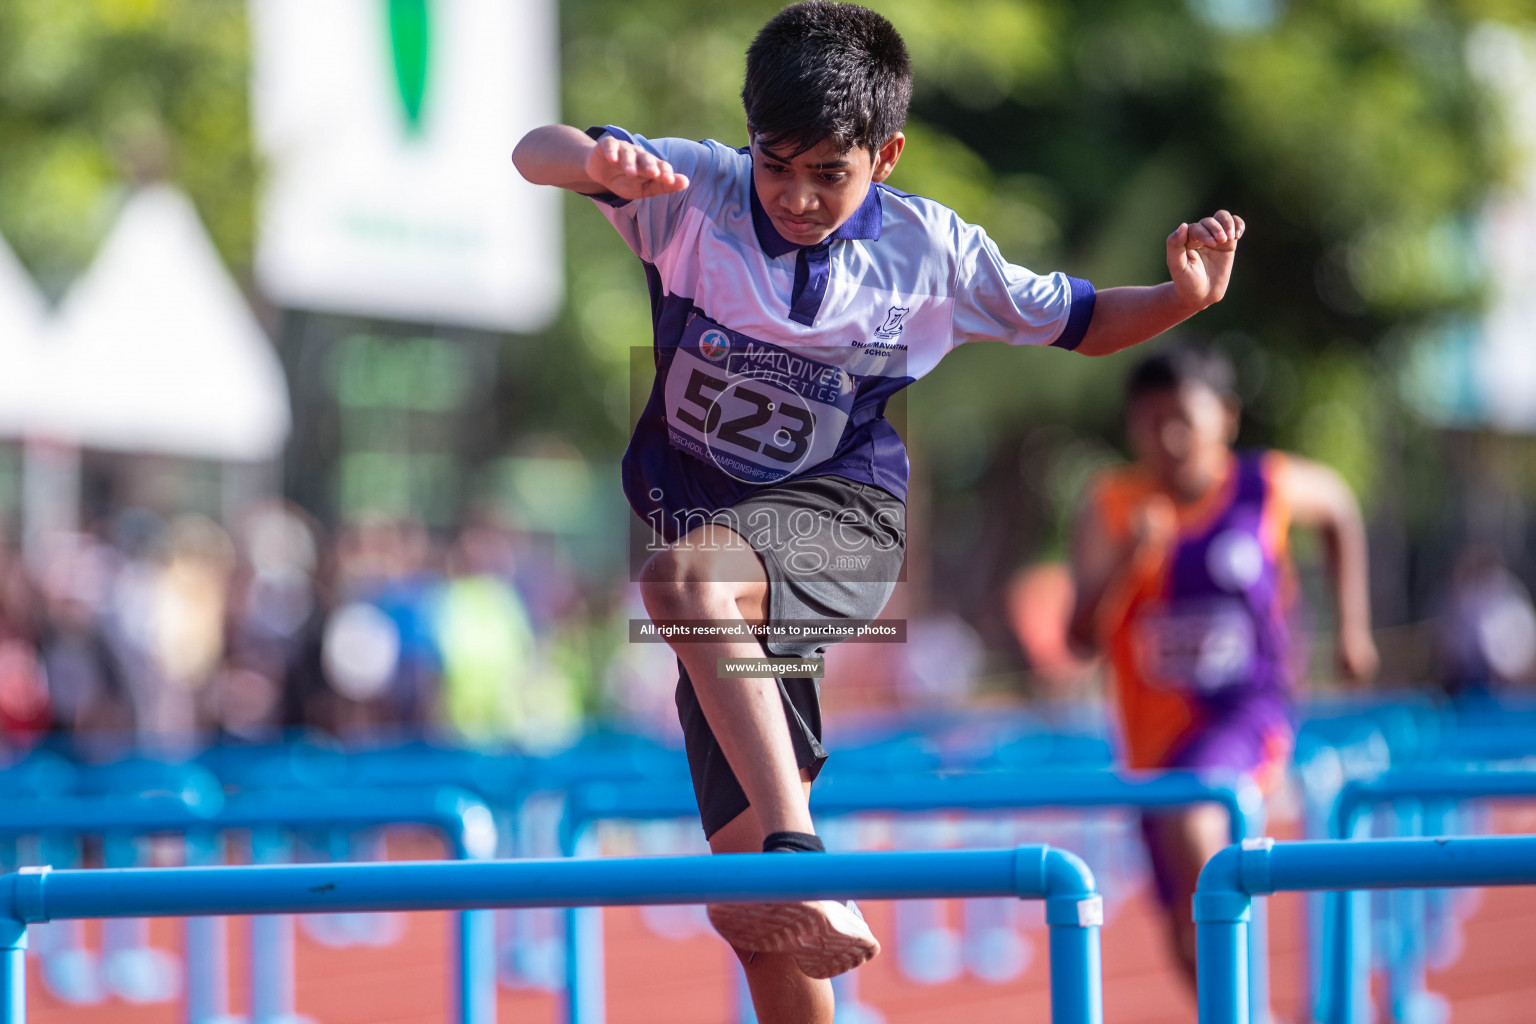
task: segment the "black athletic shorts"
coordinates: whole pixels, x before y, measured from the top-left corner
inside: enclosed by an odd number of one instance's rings
[[[905,507],[899,499],[877,486],[836,476],[798,478],[764,488],[709,521],[727,526],[747,540],[763,562],[769,582],[768,625],[818,621],[854,624],[874,620],[885,606],[900,575],[905,551]],[[680,662],[676,701],[705,837],[711,836],[750,805],[703,714],[686,671]],[[821,743],[822,725],[817,681],[808,677],[778,679],[798,765],[815,777],[828,756]],[[774,638],[763,643],[768,654],[778,657],[814,658],[836,641],[820,638],[798,641]]]

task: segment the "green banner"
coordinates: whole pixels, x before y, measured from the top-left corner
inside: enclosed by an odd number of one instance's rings
[[[427,83],[430,46],[430,23],[429,0],[388,0],[389,26],[397,86],[405,115],[408,135],[419,136],[422,131],[421,113]]]

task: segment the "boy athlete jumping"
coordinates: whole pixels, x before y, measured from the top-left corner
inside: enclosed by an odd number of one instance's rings
[[[1233,452],[1238,413],[1232,368],[1218,353],[1182,348],[1150,356],[1131,371],[1126,384],[1125,419],[1136,463],[1104,472],[1091,484],[1072,552],[1077,595],[1071,634],[1078,645],[1104,650],[1110,664],[1131,768],[1225,769],[1250,773],[1266,790],[1282,779],[1292,747],[1292,654],[1286,623],[1291,591],[1287,534],[1291,525],[1320,530],[1326,543],[1330,581],[1336,596],[1339,670],[1349,681],[1370,677],[1378,662],[1370,628],[1365,532],[1354,496],[1333,469],[1275,451]],[[1165,905],[1177,963],[1194,986],[1195,932],[1190,904],[1200,868],[1229,841],[1224,813],[1213,804],[1143,817],[1143,827],[1158,893]]]
[[[796,624],[852,624],[875,619],[891,592],[904,555],[907,459],[902,440],[883,415],[888,398],[932,369],[956,343],[988,339],[1107,355],[1150,338],[1223,297],[1243,222],[1224,211],[1178,228],[1167,238],[1168,283],[1103,290],[1060,273],[1041,275],[1008,263],[985,233],[936,202],[884,186],[902,152],[912,73],[906,47],[886,18],[854,5],[811,0],[785,8],[760,31],[748,50],[744,95],[748,146],[641,137],[623,129],[546,126],[524,136],[513,157],[525,179],[590,195],[645,267],[653,304],[655,383],[622,463],[625,496],[661,541],[640,576],[647,610],[657,623],[704,620],[768,631],[672,644],[681,664],[677,700],[704,831],[714,852],[820,851],[808,809],[809,786],[825,759],[816,682],[790,672],[743,679],[722,674],[725,661],[819,655],[835,637],[796,638]],[[830,977],[875,956],[880,946],[850,905],[816,903],[711,906],[711,920],[742,958],[758,1015],[763,1021],[831,1022]]]

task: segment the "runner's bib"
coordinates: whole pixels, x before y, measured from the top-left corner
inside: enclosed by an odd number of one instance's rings
[[[771,484],[802,472],[834,456],[853,408],[856,380],[846,370],[815,356],[833,356],[827,349],[815,349],[815,355],[770,344],[727,329],[695,312],[690,315],[665,379],[664,398],[670,444],[748,484]]]
[[[1136,624],[1138,651],[1143,676],[1152,684],[1196,694],[1209,694],[1247,681],[1257,658],[1257,632],[1251,611],[1237,599],[1217,598],[1199,601],[1181,602],[1177,609],[1165,608],[1147,611]]]

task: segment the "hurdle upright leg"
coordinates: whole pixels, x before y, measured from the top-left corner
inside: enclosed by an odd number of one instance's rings
[[[1071,903],[1070,909],[1057,906],[1058,900],[1047,903],[1047,917],[1049,936],[1051,1011],[1052,1024],[1103,1024],[1101,973],[1100,925],[1102,921],[1101,904],[1096,916],[1085,918],[1079,915],[1078,900],[1062,901]]]
[[[458,911],[454,916],[454,928],[457,948],[455,969],[454,992],[458,1024],[495,1024],[497,1012],[497,984],[495,954],[495,913],[489,910]]]
[[[1347,890],[1330,893],[1334,907],[1332,940],[1330,944],[1333,962],[1328,977],[1328,997],[1324,1019],[1327,1024],[1367,1024],[1373,1018],[1370,979],[1372,964],[1372,893],[1367,890]],[[1360,815],[1344,830],[1350,838],[1364,839],[1370,836],[1371,819],[1369,815]]]
[[[605,1024],[606,1016],[605,970],[602,907],[581,907],[566,910],[566,992],[566,1024]]]
[[[564,962],[564,1024],[606,1024],[606,991],[603,912],[602,907],[572,907],[563,910],[565,951]],[[561,854],[568,858],[596,857],[601,851],[595,829],[582,826],[563,836]]]
[[[19,921],[0,921],[0,1024],[26,1024],[26,968],[27,926]]]
[[[253,915],[250,926],[251,1024],[313,1024],[296,1012],[295,942],[293,914]],[[282,864],[290,858],[289,844],[277,829],[258,828],[251,831],[251,860],[258,865]]]
[[[1195,911],[1197,925],[1197,972],[1200,979],[1197,994],[1199,1024],[1248,1024],[1250,1007],[1247,948],[1249,908],[1227,894],[1222,894],[1221,905],[1201,907],[1202,894],[1197,893]]]
[[[129,1002],[140,1003],[166,1002],[177,998],[183,985],[184,966],[168,954],[154,948],[150,940],[149,920],[143,917],[103,920],[99,962],[106,989]],[[131,833],[113,832],[103,837],[103,857],[105,868],[136,867],[141,862],[140,840]]]
[[[1018,893],[1022,898],[1044,897],[1049,936],[1049,968],[1052,1024],[1103,1024],[1100,930],[1103,922],[1103,903],[1088,867],[1072,854],[1041,846],[1038,881],[1040,890],[1032,892],[1026,862],[1021,858],[1018,868]]]
[[[195,916],[185,918],[186,958],[186,1019],[189,1024],[234,1024],[229,1007],[227,919],[221,916]],[[222,841],[216,833],[200,831],[188,834],[186,841],[186,859],[189,866],[216,865],[222,863]]]

